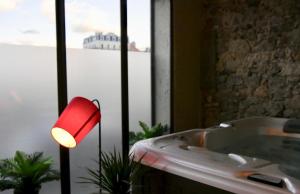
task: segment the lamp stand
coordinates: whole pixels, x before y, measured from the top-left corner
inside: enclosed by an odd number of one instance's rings
[[[100,190],[100,194],[102,194],[102,164],[101,166],[102,160],[101,161],[102,157],[102,148],[101,143],[102,145],[101,136],[101,122],[99,122],[98,125],[99,131],[99,135],[98,139],[99,143],[99,170],[100,182],[100,186],[99,184],[100,188],[99,188]],[[101,111],[100,104],[98,100],[97,99],[93,99],[95,100],[92,100],[92,102],[96,102],[97,105],[99,109],[99,111]]]

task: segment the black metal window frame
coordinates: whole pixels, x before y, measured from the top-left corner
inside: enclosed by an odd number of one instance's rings
[[[122,125],[122,149],[123,157],[128,155],[129,151],[129,108],[128,85],[128,43],[127,20],[127,0],[120,0],[120,10],[121,44],[121,91]],[[56,29],[57,57],[57,77],[58,99],[58,110],[59,116],[68,104],[67,83],[67,68],[66,45],[65,17],[65,0],[55,0]],[[69,149],[59,146],[60,156],[61,185],[61,194],[71,194],[70,173],[70,168]],[[155,120],[155,105],[153,96],[154,94],[154,82],[152,76],[154,77],[153,72],[154,72],[153,57],[153,51],[151,51],[151,109],[152,125]],[[151,2],[151,10],[150,14],[151,22],[151,49],[154,48],[153,41],[153,10],[154,12],[153,5],[154,0],[150,0]]]
[[[151,57],[150,55],[151,65],[151,104],[151,123],[152,125],[156,124],[156,111],[155,94],[156,96],[155,87],[156,87],[155,82],[156,77],[155,76],[154,54],[155,53],[154,38],[154,34],[155,30],[154,26],[155,6],[155,0],[150,0],[150,37],[151,44],[150,47],[150,51]]]
[[[65,0],[55,0],[56,25],[56,29],[57,59],[57,71],[58,105],[58,110],[59,116],[67,105],[68,101],[67,88],[67,78],[66,55],[66,45],[65,22]],[[61,194],[71,194],[70,183],[70,166],[69,153],[69,149],[61,146],[59,147],[60,155],[60,160],[61,182]]]

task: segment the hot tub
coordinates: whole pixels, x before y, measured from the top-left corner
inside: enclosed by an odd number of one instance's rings
[[[145,165],[170,173],[224,190],[235,193],[240,193],[253,194],[300,193],[300,126],[298,121],[278,118],[255,117],[223,123],[219,125],[205,129],[195,129],[138,142],[132,147],[131,151],[138,158],[144,155],[142,162]]]

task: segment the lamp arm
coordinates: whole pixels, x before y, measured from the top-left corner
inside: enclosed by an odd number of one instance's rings
[[[101,157],[102,153],[102,148],[101,143],[102,145],[101,136],[101,122],[100,120],[98,124],[99,130],[99,141],[98,139],[99,143],[99,170],[100,182],[100,186],[99,184],[100,188],[99,187],[100,191],[100,194],[102,194],[102,172],[101,174],[102,168],[102,164],[101,166],[102,160],[101,162],[102,156]],[[93,99],[92,102],[96,103],[98,107],[99,111],[101,111],[100,103],[98,99]]]
[[[97,105],[100,111],[100,103],[98,99],[93,99],[92,102],[95,102]]]

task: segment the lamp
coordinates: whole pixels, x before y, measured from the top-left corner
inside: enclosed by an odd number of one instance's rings
[[[93,128],[98,122],[99,125],[99,171],[101,177],[101,124],[100,119],[101,121],[100,105],[99,101],[95,99],[91,101],[85,98],[81,97],[74,97],[64,110],[54,125],[51,131],[52,137],[61,145],[67,148],[75,148],[85,137]],[[93,103],[96,102],[98,107]],[[100,188],[100,194],[101,192],[101,186]]]

